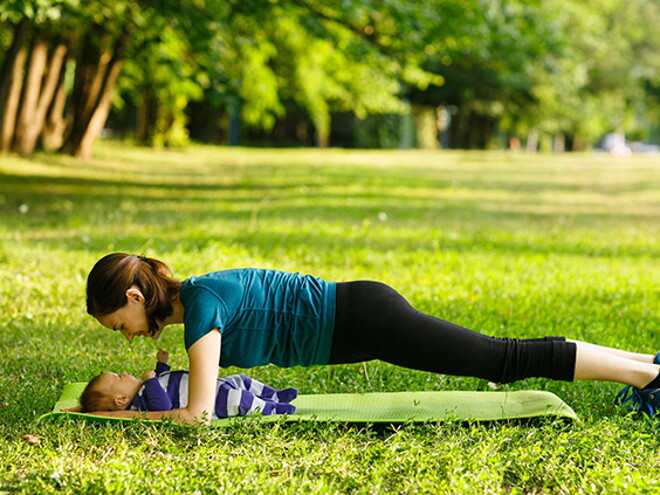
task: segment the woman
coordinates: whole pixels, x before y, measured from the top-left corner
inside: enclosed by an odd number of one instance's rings
[[[219,271],[181,281],[173,280],[169,267],[156,259],[114,252],[99,260],[89,274],[87,284],[87,311],[106,327],[120,332],[131,342],[136,335],[158,339],[165,326],[184,323],[184,338],[189,360],[189,401],[187,407],[168,411],[140,413],[133,411],[98,412],[105,415],[128,417],[145,414],[150,419],[169,417],[189,424],[208,420],[212,413],[218,367],[237,366],[247,368],[271,363],[286,367],[351,363],[376,359],[413,369],[446,374],[481,377],[501,384],[529,377],[543,377],[561,380],[607,380],[631,385],[625,389],[635,408],[654,414],[656,407],[660,407],[660,394],[654,394],[660,387],[660,369],[656,356],[633,353],[555,337],[536,339],[510,339],[489,337],[417,311],[397,292],[385,284],[368,281],[333,283],[310,276],[253,268]]]

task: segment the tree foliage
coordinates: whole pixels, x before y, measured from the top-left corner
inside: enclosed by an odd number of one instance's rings
[[[658,125],[658,95],[660,84],[660,6],[653,0],[501,0],[428,0],[424,2],[396,0],[197,0],[193,2],[134,0],[83,2],[76,0],[7,0],[0,7],[0,83],[1,149],[29,154],[39,145],[47,149],[63,149],[82,157],[89,156],[111,110],[132,109],[136,138],[151,145],[180,146],[188,140],[188,108],[193,101],[240,118],[246,125],[270,131],[293,107],[304,109],[315,131],[317,144],[327,146],[336,112],[350,112],[361,120],[370,115],[410,112],[409,103],[448,108],[454,112],[451,130],[454,147],[488,147],[501,134],[528,136],[530,143],[538,134],[565,135],[576,148],[585,147],[606,130],[627,129],[646,139]]]

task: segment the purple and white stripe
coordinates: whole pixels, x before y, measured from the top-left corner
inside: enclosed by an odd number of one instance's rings
[[[296,407],[288,403],[297,397],[297,389],[289,388],[279,391],[260,382],[243,375],[231,375],[217,379],[215,409],[212,419],[259,414],[267,415],[276,414],[293,414]],[[177,373],[164,372],[158,378],[159,383],[171,399],[173,409],[184,407],[188,404],[189,382],[189,372]]]

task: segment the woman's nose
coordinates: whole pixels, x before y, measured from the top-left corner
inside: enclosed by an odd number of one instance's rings
[[[132,342],[134,335],[126,332],[126,330],[122,330],[122,335],[130,342]]]

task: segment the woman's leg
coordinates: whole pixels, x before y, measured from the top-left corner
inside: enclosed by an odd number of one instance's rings
[[[534,376],[565,380],[583,379],[616,381],[642,388],[658,376],[659,366],[651,364],[654,356],[631,353],[580,342],[569,342],[562,338],[526,339],[509,339],[489,337],[417,311],[410,306],[404,298],[391,288],[381,283],[361,281],[338,284],[336,326],[330,362],[334,364],[378,359],[409,368],[454,375],[475,376],[503,383]]]
[[[613,355],[632,360],[638,361],[644,363],[654,363],[655,354],[648,354],[636,353],[608,347],[567,339],[568,342],[572,342],[579,343],[583,346],[587,346],[595,350]]]
[[[574,380],[597,380],[610,381],[632,385],[641,389],[650,384],[660,374],[660,366],[652,364],[653,356],[643,361],[636,357],[641,356],[648,358],[650,356],[639,355],[623,351],[613,352],[618,350],[575,341],[577,347]],[[633,354],[634,358],[628,358],[626,354]]]
[[[408,368],[452,375],[473,376],[504,383],[535,376],[571,381],[574,377],[576,345],[561,338],[528,339],[522,340],[490,337],[422,313],[414,309],[398,292],[386,285],[378,282],[361,281],[338,284],[335,332],[330,360],[331,364],[377,359]]]

